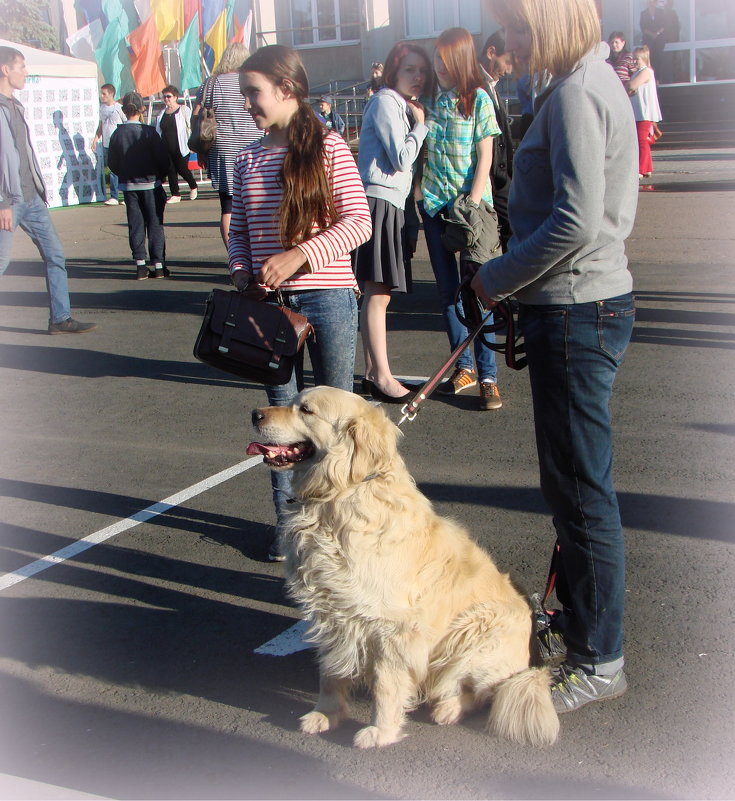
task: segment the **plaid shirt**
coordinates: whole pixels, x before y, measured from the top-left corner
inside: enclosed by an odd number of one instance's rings
[[[423,201],[426,212],[432,217],[443,207],[471,190],[477,162],[476,145],[485,138],[500,135],[491,98],[484,89],[477,88],[472,116],[466,120],[457,109],[457,96],[453,90],[438,92],[426,123],[428,128],[427,143],[427,157],[422,180]],[[488,204],[493,205],[491,182],[489,176],[482,197]]]

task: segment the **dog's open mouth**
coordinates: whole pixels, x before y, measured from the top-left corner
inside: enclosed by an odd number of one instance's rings
[[[314,455],[315,449],[311,442],[305,441],[287,445],[252,442],[247,447],[246,455],[262,455],[266,464],[273,467],[286,467],[300,462]]]

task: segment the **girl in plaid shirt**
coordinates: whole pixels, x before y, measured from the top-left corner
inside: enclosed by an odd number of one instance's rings
[[[460,282],[460,267],[456,255],[445,248],[440,240],[446,224],[443,216],[459,197],[467,196],[478,205],[483,201],[492,206],[492,191],[490,179],[494,137],[500,134],[491,99],[485,90],[471,35],[465,28],[452,28],[443,32],[437,41],[434,59],[435,86],[427,124],[427,157],[421,184],[422,199],[419,203],[431,264],[436,280],[451,350],[455,349],[467,335],[467,330],[458,319],[454,305],[455,294]],[[477,370],[473,369],[472,353],[464,351],[451,378],[440,387],[439,392],[457,394],[480,383],[480,409],[499,409],[502,403],[498,389],[495,353],[480,339],[475,339],[474,351]]]

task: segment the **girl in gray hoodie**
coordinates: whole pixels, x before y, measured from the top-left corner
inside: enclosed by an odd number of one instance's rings
[[[360,315],[365,364],[364,392],[383,402],[404,403],[411,394],[391,373],[387,352],[386,316],[392,290],[407,292],[411,289],[410,267],[403,260],[404,206],[412,186],[413,170],[427,131],[423,106],[416,99],[425,90],[431,71],[429,58],[420,46],[400,41],[391,50],[386,61],[383,77],[384,87],[371,97],[365,109],[360,136],[358,167],[370,207],[373,225],[373,238],[358,249],[355,256],[356,277],[364,294]]]

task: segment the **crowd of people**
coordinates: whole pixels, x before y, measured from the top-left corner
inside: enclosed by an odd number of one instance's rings
[[[501,28],[476,52],[471,34],[463,28],[449,28],[437,38],[431,55],[414,42],[398,42],[374,70],[355,161],[328,97],[321,97],[321,118],[309,102],[309,78],[297,51],[282,45],[268,45],[251,54],[241,45],[231,44],[195,99],[194,115],[204,106],[215,110],[218,138],[206,158],[207,173],[220,198],[220,223],[232,281],[241,293],[268,302],[275,298],[308,317],[317,335],[307,343],[316,383],[352,390],[359,322],[366,364],[362,392],[385,403],[405,403],[417,390],[392,375],[387,343],[387,311],[392,292],[411,292],[411,217],[420,214],[450,350],[468,335],[454,300],[460,281],[467,280],[488,311],[507,297],[517,302],[527,351],[542,492],[552,512],[558,545],[557,597],[562,607],[540,619],[539,644],[545,657],[564,657],[551,692],[560,713],[623,693],[623,539],[612,475],[612,435],[608,407],[615,377],[631,335],[634,314],[632,283],[623,246],[635,219],[638,176],[650,174],[649,126],[660,119],[649,45],[628,54],[620,31],[603,43],[594,0],[487,0]],[[187,166],[191,112],[178,104],[178,88],[168,85],[155,128],[142,124],[143,101],[136,92],[126,94],[118,111],[113,88],[104,86],[98,132],[110,170],[110,202],[122,191],[137,279],[167,277],[163,223],[168,177],[171,203],[180,199],[177,175],[184,177],[194,200],[198,188]],[[0,195],[0,274],[8,264],[12,230],[18,225],[32,233],[47,266],[51,310],[49,333],[82,332],[94,327],[71,319],[63,255],[45,206],[40,172],[33,159],[21,106],[11,95],[25,82],[22,55],[0,47],[0,133],[3,156]],[[453,395],[477,386],[482,411],[502,408],[492,339],[465,351],[440,391]],[[496,83],[513,69],[527,75],[527,92],[536,99],[517,152]],[[270,558],[279,560],[278,534],[291,492],[289,472],[273,472],[272,485],[276,523]],[[302,387],[303,371],[297,369],[288,384],[266,389],[270,404],[286,405]],[[477,245],[457,243],[458,232],[471,225],[479,232]]]

